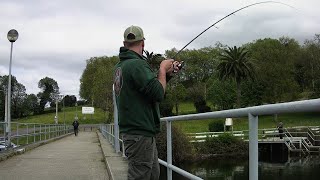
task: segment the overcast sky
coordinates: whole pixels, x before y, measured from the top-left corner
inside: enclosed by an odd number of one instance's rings
[[[133,25],[138,25],[143,28],[146,39],[146,50],[162,53],[166,50],[174,47],[181,48],[196,35],[219,19],[237,9],[252,3],[260,2],[253,0],[125,0],[0,0],[0,75],[7,75],[9,67],[10,44],[6,37],[9,30],[13,28],[19,31],[19,38],[14,44],[12,72],[19,82],[26,86],[28,94],[33,93],[37,94],[40,90],[37,85],[38,81],[47,76],[56,80],[62,94],[71,94],[79,96],[80,77],[86,65],[86,60],[92,57],[105,55],[110,56],[117,55],[123,40],[123,33],[126,27]],[[216,28],[211,29],[188,47],[191,48],[199,48],[212,45],[219,41],[230,46],[243,44],[259,38],[288,36],[297,39],[301,44],[306,39],[312,39],[315,33],[320,33],[320,15],[319,10],[320,0],[282,0],[281,2],[292,5],[295,9],[279,4],[261,4],[242,11],[218,24]]]

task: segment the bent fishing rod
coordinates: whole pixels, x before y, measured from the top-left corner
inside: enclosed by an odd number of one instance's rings
[[[208,30],[216,25],[220,22],[232,15],[234,15],[238,12],[248,8],[254,6],[262,4],[272,3],[275,4],[279,4],[287,6],[291,8],[296,9],[292,6],[281,2],[273,1],[262,1],[264,2],[259,2],[251,4],[248,5],[234,11],[220,19],[213,24],[211,25],[196,36],[189,42],[183,47],[174,55],[172,59],[174,59],[188,46],[195,40],[203,34]],[[184,64],[184,61],[182,61],[177,65],[179,69],[183,69],[182,68]]]

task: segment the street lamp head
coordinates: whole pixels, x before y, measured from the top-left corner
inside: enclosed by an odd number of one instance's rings
[[[18,33],[15,29],[12,29],[8,32],[7,37],[10,42],[15,42],[18,38],[19,34]]]

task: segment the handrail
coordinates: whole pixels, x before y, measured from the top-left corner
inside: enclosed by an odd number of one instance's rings
[[[290,102],[286,103],[272,104],[244,108],[227,110],[212,112],[185,115],[166,117],[160,119],[161,122],[166,122],[167,130],[166,128],[167,136],[167,179],[170,180],[172,179],[172,171],[175,167],[172,163],[172,121],[180,121],[199,120],[217,118],[229,118],[244,117],[248,117],[249,125],[249,180],[258,180],[258,116],[263,115],[268,115],[288,113],[307,112],[316,112],[320,111],[320,99],[312,99],[314,100],[309,100]],[[113,92],[114,100],[113,102],[115,109],[117,108],[114,94]],[[114,121],[118,122],[116,115]],[[119,127],[115,127],[116,129]]]
[[[203,113],[185,115],[173,116],[169,117],[161,118],[161,121],[166,122],[166,121],[197,120],[217,118],[227,118],[231,117],[232,118],[249,116],[247,115],[250,114],[254,116],[266,115],[281,114],[285,113],[310,112],[316,112],[320,111],[320,99],[314,99],[312,100],[307,100],[291,102],[286,103],[272,104],[258,106],[236,109],[234,109],[219,111]]]
[[[310,148],[308,144],[305,140],[306,139],[302,139],[302,145],[304,146],[308,153],[310,153],[310,149],[308,148]]]
[[[15,141],[14,142],[17,146],[30,144],[33,143],[44,140],[50,139],[54,137],[58,137],[62,135],[71,133],[72,130],[71,125],[61,124],[49,124],[33,123],[29,123],[11,122],[11,124],[15,124],[16,125],[11,125],[11,130],[10,128],[9,134],[11,131],[10,140],[11,140]],[[4,135],[0,137],[1,140],[5,140],[6,142],[7,136],[4,130]],[[9,123],[5,122],[0,122],[3,126],[5,130]],[[23,143],[20,142],[22,141]]]
[[[174,171],[184,176],[185,177],[186,177],[193,180],[201,180],[203,179],[196,176],[181,169],[171,164],[169,164],[166,162],[160,159],[158,159],[159,163],[164,166],[167,167],[171,168]]]

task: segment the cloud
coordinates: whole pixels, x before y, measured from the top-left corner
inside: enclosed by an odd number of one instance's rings
[[[122,43],[124,29],[132,24],[141,26],[144,30],[146,38],[146,50],[162,53],[174,47],[181,48],[200,32],[220,18],[235,10],[248,4],[258,2],[254,0],[233,0],[223,1],[201,0],[197,1],[191,0],[164,0],[160,1],[140,0],[133,1],[125,0],[112,1],[108,0],[58,0],[52,1],[30,0],[26,1],[16,0],[0,0],[0,75],[8,73],[10,45],[6,38],[7,32],[12,28],[16,28],[20,35],[18,40],[14,45],[12,72],[17,78],[19,82],[25,85],[28,93],[38,93],[40,89],[36,86],[39,80],[47,76],[57,80],[61,93],[78,95],[80,84],[79,80],[86,65],[86,59],[95,56],[112,56],[118,54],[118,50]],[[282,2],[295,6],[297,10],[278,4],[262,4],[245,10],[231,16],[217,25],[218,29],[212,28],[191,44],[188,48],[200,48],[206,46],[213,45],[218,41],[231,46],[244,44],[259,38],[289,36],[298,40],[302,43],[306,38],[310,39],[315,33],[319,33],[320,25],[320,16],[318,9],[320,2],[313,0],[302,1],[298,0],[283,0]]]

